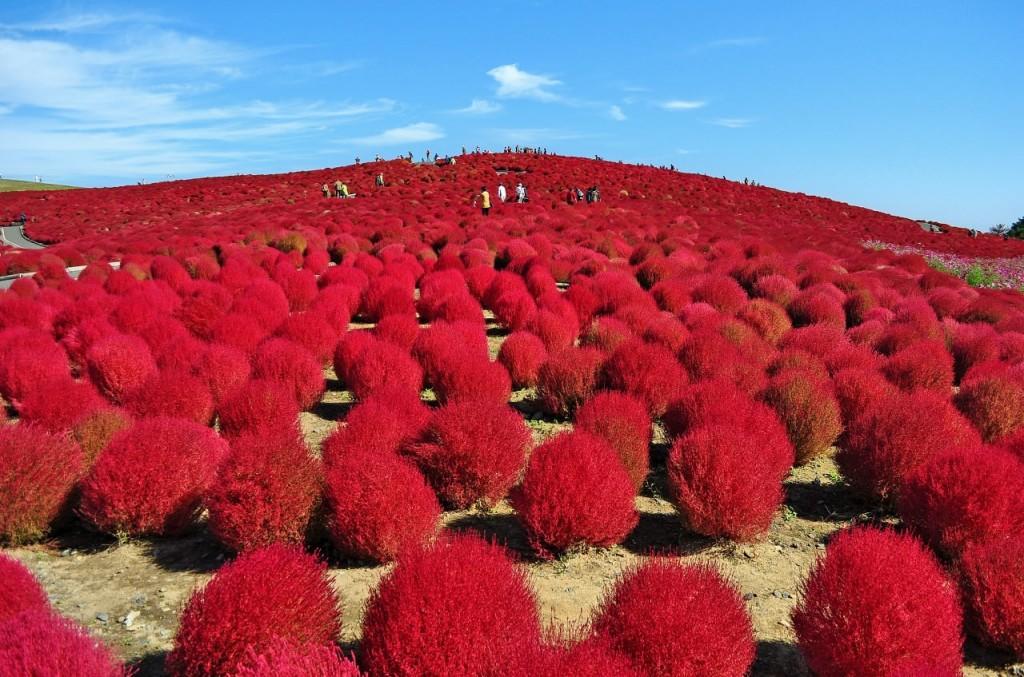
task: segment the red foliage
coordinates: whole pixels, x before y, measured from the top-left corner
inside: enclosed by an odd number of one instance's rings
[[[957,408],[972,422],[986,442],[991,442],[1010,435],[1024,428],[1024,383],[1011,377],[1008,371],[1000,368],[995,373],[964,381],[954,399]]]
[[[678,397],[688,380],[686,371],[672,353],[667,349],[660,346],[634,341],[623,344],[606,361],[603,368],[603,381],[612,390],[620,390],[635,396],[644,402],[652,416],[658,417],[664,413],[669,403]]]
[[[375,391],[382,388],[401,389],[418,394],[422,388],[423,374],[419,364],[403,349],[391,343],[373,339],[363,347],[356,360],[343,367],[346,371],[345,382],[358,399],[363,399],[372,396]]]
[[[766,299],[751,299],[737,314],[738,318],[753,328],[764,340],[773,345],[777,345],[786,333],[791,330],[792,325],[788,315],[783,307]]]
[[[157,368],[150,350],[143,340],[133,336],[120,334],[100,338],[86,353],[86,363],[91,380],[111,400],[118,403],[126,401],[146,384],[149,379],[156,374]]]
[[[756,648],[751,621],[739,592],[714,569],[706,565],[684,565],[665,559],[653,559],[626,572],[615,584],[597,612],[593,625],[598,636],[607,641],[611,647],[629,657],[640,674],[674,677],[696,677],[701,674],[740,677],[746,674],[753,662]]]
[[[733,278],[715,275],[709,275],[693,287],[691,294],[693,301],[707,303],[720,312],[730,315],[734,315],[741,310],[748,300],[747,294],[739,284]]]
[[[625,322],[611,317],[604,316],[596,318],[585,331],[580,342],[582,346],[591,346],[610,353],[634,337],[633,331]]]
[[[254,378],[278,381],[288,389],[301,409],[308,410],[317,403],[325,389],[325,384],[321,366],[313,355],[297,344],[283,339],[272,339],[263,343],[257,350],[252,361]]]
[[[848,422],[877,401],[894,397],[897,393],[897,389],[876,370],[860,368],[847,368],[839,371],[834,375],[833,382],[834,393],[840,408],[843,422]]]
[[[82,498],[79,513],[100,530],[113,534],[144,535],[171,535],[181,533],[193,524],[199,513],[205,495],[214,482],[218,467],[228,453],[227,444],[208,428],[185,420],[161,417],[143,420],[115,436],[98,458],[81,485]]]
[[[502,499],[518,478],[526,459],[526,451],[531,439],[528,428],[517,412],[503,403],[466,400],[450,403],[436,410],[420,442],[409,446],[408,451],[416,460],[443,502],[457,509],[465,508],[479,501],[492,505]]]
[[[1008,538],[992,540],[968,546],[959,559],[956,569],[960,583],[965,611],[965,623],[970,634],[989,646],[1010,651],[1019,660],[1024,659],[1024,540],[1019,531]]]
[[[215,407],[237,394],[249,379],[251,369],[249,361],[245,354],[229,346],[220,344],[211,344],[204,350],[202,355],[193,368],[193,374],[201,379],[212,396]]]
[[[502,344],[498,354],[498,360],[508,372],[512,385],[518,388],[527,388],[535,386],[538,382],[540,366],[548,359],[548,353],[541,339],[529,332],[521,331],[510,334]]]
[[[308,311],[290,315],[277,330],[276,336],[289,340],[303,347],[323,364],[329,363],[332,357],[341,332],[312,311]]]
[[[821,675],[894,675],[928,665],[930,675],[960,675],[962,659],[961,611],[956,590],[932,555],[914,537],[870,528],[855,528],[841,533],[828,545],[824,556],[813,568],[803,587],[803,598],[793,611],[793,623],[801,649],[811,670]]]
[[[227,437],[235,436],[249,432],[298,429],[299,407],[286,386],[280,382],[257,379],[249,381],[236,391],[235,395],[222,402],[218,409],[219,422],[221,434]]]
[[[908,474],[948,450],[980,445],[978,433],[955,409],[948,401],[929,391],[922,390],[911,393],[899,393],[893,396],[876,400],[847,422],[846,442],[839,450],[836,460],[842,473],[855,489],[866,495],[884,499],[893,495]]]
[[[113,652],[77,624],[48,610],[39,609],[25,612],[0,623],[0,675],[18,675],[76,677],[126,677],[131,674],[119,661]]]
[[[508,402],[512,389],[510,376],[502,364],[482,358],[470,358],[463,361],[450,360],[435,378],[434,389],[439,402],[444,403],[461,400],[502,403]]]
[[[79,421],[106,405],[106,401],[89,381],[74,381],[68,376],[58,379],[39,382],[24,397],[18,407],[19,418],[22,422],[36,424],[52,432],[70,431]]]
[[[812,288],[801,292],[791,301],[787,309],[795,327],[801,327],[819,324],[824,324],[844,329],[846,325],[846,314],[841,301],[830,295],[815,288]]]
[[[67,381],[70,377],[70,368],[67,356],[64,351],[50,336],[21,329],[12,329],[0,334],[0,394],[17,405],[34,390],[37,385],[56,380]]]
[[[383,579],[368,601],[363,623],[362,661],[369,673],[411,677],[421,675],[499,675],[535,653],[540,641],[540,625],[534,597],[527,584],[524,572],[513,563],[503,549],[470,536],[454,536],[439,541],[429,549],[408,551]]]
[[[214,409],[213,398],[203,381],[194,376],[179,372],[159,372],[147,381],[145,385],[129,397],[125,406],[133,416],[140,418],[166,416],[189,420],[202,425],[209,425],[212,421]]]
[[[537,654],[522,667],[523,675],[533,677],[562,677],[569,674],[575,677],[605,677],[612,675],[619,677],[640,677],[641,673],[635,668],[628,657],[612,649],[609,642],[602,639],[588,638],[574,643],[570,637],[569,641],[558,641],[554,645],[548,644],[542,647]]]
[[[334,644],[316,645],[297,645],[291,641],[279,638],[270,641],[258,650],[251,646],[240,660],[236,669],[231,673],[231,677],[360,677],[362,673],[354,661],[344,656]]]
[[[407,548],[424,546],[436,534],[441,514],[441,508],[433,491],[417,468],[408,460],[395,454],[373,449],[350,449],[333,459],[326,473],[325,493],[329,536],[338,550],[351,557],[378,562],[390,562]]]
[[[206,500],[209,513],[209,530],[228,549],[239,552],[250,550],[278,542],[301,543],[305,536],[320,493],[319,467],[296,432],[285,429],[270,436],[265,432],[250,433],[231,440],[229,456],[220,469]]]
[[[669,405],[663,417],[664,426],[671,437],[679,437],[694,429],[711,425],[731,422],[746,415],[755,405],[754,400],[730,382],[723,380],[709,380],[694,383],[685,388],[680,397]]]
[[[607,547],[621,542],[637,523],[638,517],[634,504],[635,490],[632,480],[614,450],[602,439],[587,432],[575,431],[549,439],[532,451],[522,484],[512,492],[511,502],[524,526],[534,552],[540,557],[548,557],[582,546]]]
[[[953,359],[943,344],[937,341],[926,340],[913,343],[895,352],[884,365],[884,372],[890,380],[904,390],[928,389],[946,397],[951,392],[954,374],[953,367]]]
[[[600,392],[583,404],[576,412],[574,419],[574,427],[604,439],[618,455],[636,490],[642,486],[648,474],[650,462],[649,449],[652,438],[651,419],[643,403],[631,395],[615,392]]]
[[[1002,449],[982,447],[966,447],[953,450],[927,463],[908,476],[900,488],[898,506],[901,518],[932,547],[951,556],[956,556],[970,543],[1013,536],[1024,532],[1024,463]]]
[[[18,614],[29,610],[48,610],[50,606],[48,596],[29,569],[20,562],[7,554],[0,553],[0,625]]]
[[[259,651],[279,640],[291,641],[297,648],[318,647],[332,643],[341,630],[340,604],[327,574],[326,564],[292,546],[274,545],[244,554],[221,568],[205,586],[193,594],[182,613],[174,647],[166,661],[172,674],[184,677],[210,677],[229,674],[241,664],[248,650]]]
[[[426,382],[433,385],[442,373],[453,364],[470,359],[489,359],[487,338],[482,326],[462,322],[454,323],[437,322],[420,332],[413,345],[412,353],[423,369]]]
[[[374,396],[359,403],[349,411],[345,419],[345,425],[336,429],[325,441],[322,447],[322,458],[328,466],[350,453],[367,451],[377,454],[387,454],[396,453],[407,444],[418,438],[430,421],[432,411],[420,401],[419,394],[401,389],[395,390],[386,388],[377,391]]]
[[[0,425],[0,497],[0,540],[15,545],[34,540],[44,535],[54,522],[65,513],[75,485],[83,468],[83,456],[78,446],[62,435],[52,434],[40,427],[23,423],[12,425]]]
[[[374,336],[381,340],[395,345],[407,352],[410,351],[420,331],[419,324],[415,317],[404,315],[390,315],[381,319],[373,329]]]
[[[771,380],[763,395],[764,401],[773,408],[785,426],[796,453],[796,465],[802,465],[827,452],[843,430],[840,407],[830,387],[815,375],[800,369],[783,370]]]
[[[605,354],[596,348],[569,348],[549,356],[538,372],[537,395],[544,409],[550,413],[565,416],[570,414],[593,394],[598,387],[600,373],[605,360]]]

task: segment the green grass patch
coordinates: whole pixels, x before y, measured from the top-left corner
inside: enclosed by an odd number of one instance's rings
[[[40,183],[29,181],[25,181],[5,179],[0,179],[0,192],[28,191],[65,190],[73,189],[76,187],[56,184]]]

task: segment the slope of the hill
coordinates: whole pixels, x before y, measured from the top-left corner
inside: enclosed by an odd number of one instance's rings
[[[69,190],[74,188],[73,186],[17,180],[5,179],[0,179],[0,192],[35,191],[50,191]]]
[[[750,237],[786,250],[815,249],[836,255],[851,254],[867,239],[965,255],[1002,257],[1024,255],[1024,242],[1006,242],[991,236],[972,238],[961,228],[943,234],[925,233],[915,221],[825,199],[699,175],[606,161],[526,154],[483,154],[458,157],[456,165],[439,166],[393,161],[276,175],[233,176],[101,189],[0,195],[0,220],[25,212],[29,218],[27,234],[38,241],[60,245],[51,251],[70,265],[127,254],[171,251],[180,256],[208,251],[210,246],[243,240],[258,232],[311,228],[328,232],[339,223],[423,225],[479,227],[482,219],[472,205],[473,194],[484,184],[493,192],[502,181],[511,192],[517,181],[523,181],[529,192],[529,205],[496,205],[489,223],[500,228],[521,225],[583,226],[590,234],[635,239],[657,236],[660,228],[686,224],[696,244],[720,237]],[[565,200],[567,187],[600,187],[600,204],[569,206]],[[322,198],[321,186],[342,179],[358,197],[347,201]],[[30,270],[36,262],[28,255],[6,266]],[[382,172],[388,185],[376,190],[373,177]]]

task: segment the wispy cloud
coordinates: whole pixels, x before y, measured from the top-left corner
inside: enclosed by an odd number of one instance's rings
[[[443,130],[437,125],[433,123],[420,122],[400,127],[388,129],[378,134],[352,139],[351,142],[363,145],[375,145],[382,146],[431,141],[445,137]]]
[[[483,115],[495,113],[503,109],[501,105],[484,99],[473,99],[469,105],[465,107],[451,111],[453,113],[469,115]]]
[[[709,124],[732,129],[749,127],[755,120],[748,118],[716,118],[709,121]]]
[[[0,24],[0,30],[19,32],[89,33],[102,32],[109,30],[116,26],[146,24],[152,25],[168,23],[165,19],[157,15],[144,13],[130,12],[115,14],[100,12],[84,12],[72,14],[56,15],[43,19],[28,22],[9,24]]]
[[[625,121],[627,117],[619,105],[613,105],[609,107],[608,113],[611,118],[616,121]]]
[[[675,99],[661,102],[659,105],[663,109],[671,111],[690,110],[698,109],[704,107],[707,102],[702,100],[683,100]]]
[[[496,96],[506,98],[531,98],[543,101],[555,101],[559,99],[558,95],[548,90],[548,88],[561,85],[561,81],[546,75],[534,74],[520,69],[517,64],[508,64],[493,68],[486,73],[498,83]]]

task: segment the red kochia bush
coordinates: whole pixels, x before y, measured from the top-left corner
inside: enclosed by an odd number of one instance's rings
[[[941,342],[926,340],[912,343],[894,353],[885,364],[884,369],[886,375],[890,380],[901,388],[908,391],[921,388],[931,390],[941,395],[948,395],[951,391],[953,383],[953,358]]]
[[[501,547],[488,544],[473,536],[461,535],[442,539],[429,549],[408,551],[371,594],[363,622],[362,661],[369,674],[413,677],[420,675],[501,675],[535,652],[540,642],[540,625],[534,597],[527,584],[524,572],[515,565]]]
[[[895,675],[927,664],[929,675],[960,675],[962,659],[961,612],[956,589],[947,578],[933,555],[911,536],[870,528],[855,528],[841,533],[828,545],[824,557],[817,562],[803,586],[803,598],[793,611],[793,623],[801,649],[812,672],[821,675]]]
[[[379,390],[370,398],[359,403],[350,410],[345,418],[345,425],[337,428],[322,444],[322,457],[326,465],[331,465],[351,451],[368,451],[378,454],[398,453],[402,447],[418,438],[430,421],[431,411],[420,399],[418,394],[404,389],[384,389]]]
[[[295,430],[282,429],[273,433],[259,432],[241,436],[232,440],[228,458],[222,466],[206,501],[209,511],[209,530],[228,549],[241,552],[278,542],[301,543],[307,531],[319,494],[319,468]]]
[[[815,376],[799,369],[781,372],[771,380],[763,395],[765,402],[774,409],[785,426],[796,453],[796,464],[801,465],[825,453],[837,439],[842,430],[842,421],[839,405],[830,388]]]
[[[277,381],[259,380],[251,380],[236,391],[235,395],[222,402],[218,409],[220,429],[221,434],[227,437],[260,430],[271,431],[286,429],[298,429],[299,408],[292,395],[285,385]]]
[[[751,326],[765,341],[775,346],[792,327],[791,321],[784,308],[766,299],[753,299],[737,313],[737,318]]]
[[[380,340],[393,344],[409,353],[420,331],[418,322],[415,317],[404,315],[390,315],[381,319],[373,329],[374,336]]]
[[[643,484],[649,471],[649,449],[652,437],[651,419],[643,403],[631,395],[615,392],[600,392],[577,409],[574,420],[575,428],[592,434],[603,439],[617,454],[637,491]]]
[[[92,345],[86,355],[86,363],[91,380],[109,398],[115,402],[123,402],[141,388],[156,373],[157,368],[149,348],[143,340],[134,336],[119,334],[102,338]]]
[[[987,645],[1012,652],[1018,660],[1024,659],[1024,540],[1019,531],[1009,538],[992,540],[968,546],[958,561],[956,569],[960,582],[968,632]]]
[[[1024,384],[1013,378],[1003,370],[998,370],[994,373],[970,380],[962,384],[954,400],[957,407],[976,427],[985,441],[990,442],[1010,435],[1024,427]]]
[[[63,512],[83,467],[83,456],[79,447],[62,435],[52,434],[37,426],[25,424],[0,425],[0,524],[0,540],[14,545],[40,538]]]
[[[634,341],[625,343],[617,349],[605,363],[603,369],[604,381],[610,389],[623,391],[635,396],[644,402],[652,416],[658,417],[664,413],[669,403],[679,396],[688,380],[687,372],[669,350],[661,346]]]
[[[848,422],[879,400],[894,397],[897,393],[896,388],[877,371],[863,368],[848,368],[838,371],[833,378],[833,384],[834,392],[842,414],[842,420]]]
[[[391,561],[407,548],[424,546],[436,533],[441,515],[441,508],[434,493],[420,472],[411,461],[391,452],[350,448],[333,459],[326,473],[325,491],[329,536],[341,553],[360,559],[381,562]]]
[[[302,648],[323,646],[332,643],[340,632],[340,604],[327,574],[326,565],[297,547],[277,544],[247,553],[221,568],[205,586],[193,594],[182,613],[174,648],[168,656],[167,663],[171,674],[183,677],[211,677],[228,674],[237,668],[249,649],[258,651],[278,640],[287,640]]]
[[[628,571],[615,583],[597,612],[593,625],[598,637],[608,642],[613,649],[628,656],[640,674],[673,677],[695,677],[699,675],[741,676],[746,674],[753,662],[756,648],[751,621],[739,592],[709,565],[685,565],[665,559],[653,559]]]
[[[893,495],[908,474],[947,450],[980,445],[980,438],[970,423],[959,414],[948,401],[932,392],[922,390],[911,393],[901,393],[874,402],[848,422],[844,443],[835,458],[842,473],[855,489],[866,495],[884,499]]]
[[[607,547],[621,542],[637,523],[638,517],[634,504],[635,490],[631,479],[615,452],[603,439],[582,431],[573,431],[548,440],[532,451],[522,484],[513,491],[511,501],[527,532],[531,545],[538,556],[549,557],[579,546]]]
[[[540,368],[547,358],[548,353],[542,341],[535,335],[524,331],[511,333],[503,343],[498,354],[498,360],[508,372],[513,386],[519,388],[536,386]]]
[[[908,476],[900,488],[898,506],[901,518],[932,547],[954,557],[970,543],[1012,536],[1024,532],[1024,464],[1008,452],[997,448],[966,447],[955,449],[927,463]]]
[[[591,396],[598,386],[600,372],[605,359],[604,353],[595,348],[569,348],[549,356],[548,360],[542,365],[538,374],[537,395],[545,410],[552,414],[565,415],[571,414],[579,405]]]
[[[0,553],[0,624],[22,612],[32,610],[49,610],[49,597],[28,568],[12,557],[8,555]]]
[[[442,403],[459,400],[470,400],[506,403],[511,395],[511,381],[508,373],[502,365],[484,358],[470,358],[463,361],[453,360],[449,361],[436,377],[434,383],[434,388],[438,401]]]
[[[274,639],[258,650],[251,646],[233,672],[231,677],[360,677],[362,673],[354,661],[345,657],[337,647],[333,644],[301,646],[284,639]]]
[[[692,289],[692,301],[707,303],[724,314],[734,315],[747,303],[748,299],[745,291],[734,279],[724,276],[708,275]]]
[[[435,411],[421,442],[411,445],[408,451],[417,461],[444,503],[458,509],[466,508],[478,501],[493,505],[503,498],[517,479],[526,459],[526,451],[531,439],[528,427],[516,411],[502,403],[466,400],[450,403]]]
[[[301,410],[307,410],[317,403],[325,388],[325,384],[321,366],[310,352],[290,341],[282,339],[272,339],[263,343],[257,350],[253,358],[253,377],[278,381],[289,388]]]
[[[70,379],[70,367],[64,350],[47,335],[31,333],[21,329],[14,329],[0,334],[0,394],[18,406],[23,398],[29,396],[38,385],[50,381]]]
[[[738,416],[743,417],[756,404],[751,397],[730,382],[716,379],[693,383],[685,388],[678,399],[671,403],[664,414],[663,422],[670,437],[678,437],[696,428],[733,421]]]
[[[18,675],[76,677],[125,677],[130,674],[111,651],[77,624],[48,610],[40,609],[25,612],[0,623],[0,675]]]
[[[108,404],[91,383],[87,381],[74,381],[68,375],[57,379],[36,383],[30,392],[26,393],[18,408],[19,417],[22,422],[37,424],[52,432],[58,432],[70,430],[81,420]]]
[[[227,444],[211,429],[186,420],[160,417],[144,420],[116,435],[99,457],[81,486],[82,498],[79,510],[84,518],[103,531],[113,534],[144,535],[171,535],[179,533],[191,526],[198,515],[204,496],[215,480],[217,469],[228,453]]]
[[[248,380],[251,372],[251,367],[247,356],[239,350],[223,344],[213,344],[208,346],[199,360],[193,368],[193,374],[203,380],[213,398],[214,404],[218,405],[236,394]]]
[[[171,372],[159,372],[149,379],[144,386],[130,396],[126,403],[128,411],[137,418],[168,416],[189,420],[202,425],[209,425],[212,421],[214,409],[212,396],[204,383],[198,378],[185,373],[175,371]]]
[[[334,353],[334,350],[341,332],[311,310],[289,316],[277,330],[276,335],[300,345],[315,357],[323,364],[329,363]]]
[[[374,339],[365,345],[357,360],[347,368],[346,383],[358,399],[365,399],[381,388],[403,389],[413,393],[420,393],[423,381],[423,373],[418,363],[403,349],[390,343]]]

